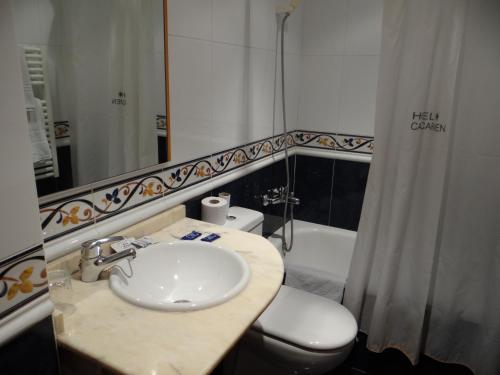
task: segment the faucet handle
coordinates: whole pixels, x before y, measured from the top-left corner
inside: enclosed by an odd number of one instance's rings
[[[83,242],[81,245],[82,246],[81,253],[81,257],[87,259],[91,259],[98,258],[102,252],[101,245],[114,242],[121,241],[125,239],[123,236],[114,236],[101,239],[95,239]]]
[[[135,259],[137,254],[135,249],[129,249],[122,252],[117,253],[107,257],[102,257],[96,260],[95,260],[94,264],[97,266],[102,266],[114,263],[119,260],[126,258],[130,258]]]

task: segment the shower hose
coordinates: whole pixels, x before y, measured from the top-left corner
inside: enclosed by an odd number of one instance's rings
[[[284,205],[282,229],[282,248],[283,256],[292,250],[294,237],[294,229],[293,206],[289,202],[291,181],[290,180],[289,155],[288,148],[288,134],[286,114],[285,85],[285,74],[284,34],[286,21],[290,15],[290,13],[286,13],[282,18],[281,27],[281,44],[280,48],[281,66],[281,88],[282,108],[282,112],[284,135],[285,165],[286,173],[285,200]],[[290,240],[288,243],[286,236],[286,227],[288,208],[288,204],[290,204]],[[276,47],[275,65],[276,67],[277,49]],[[275,88],[274,90],[276,94],[276,78],[274,82]],[[278,35],[276,35],[276,43],[277,45]],[[276,31],[278,33],[279,26]]]

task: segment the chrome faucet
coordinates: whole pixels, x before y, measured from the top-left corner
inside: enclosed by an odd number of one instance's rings
[[[270,189],[261,197],[263,206],[274,205],[284,203],[288,203],[294,205],[300,205],[300,199],[294,196],[294,192],[288,192],[288,202],[286,199],[286,186],[282,186],[282,187]]]
[[[133,259],[136,257],[136,253],[135,249],[131,249],[117,253],[107,257],[103,256],[101,245],[124,240],[124,237],[120,236],[116,236],[112,237],[86,241],[81,244],[82,247],[81,252],[80,266],[81,274],[81,280],[85,282],[90,282],[97,281],[101,272],[105,269],[115,264],[122,259]]]

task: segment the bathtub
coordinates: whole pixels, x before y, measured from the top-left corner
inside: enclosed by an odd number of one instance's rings
[[[347,278],[356,237],[356,232],[328,226],[316,224],[298,220],[294,220],[294,243],[291,252],[286,253],[284,260],[286,270],[295,266],[306,268],[310,270],[319,277],[333,278],[344,283]],[[267,239],[277,248],[281,251],[281,227]],[[286,226],[286,233],[288,244],[290,243],[290,221]]]

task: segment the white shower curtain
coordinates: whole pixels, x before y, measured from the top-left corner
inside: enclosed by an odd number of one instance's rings
[[[108,68],[110,75],[108,92],[116,98],[125,100],[126,105],[111,103],[109,114],[108,140],[108,175],[113,176],[117,174],[135,170],[158,163],[157,141],[153,110],[152,109],[154,87],[156,83],[153,74],[153,56],[152,5],[150,0],[111,0],[113,4],[112,17],[110,21],[111,31],[109,66]],[[119,93],[126,94],[121,99]]]
[[[76,185],[80,185],[103,179],[122,173],[158,163],[155,119],[152,106],[155,84],[153,74],[153,48],[152,15],[153,9],[151,0],[66,0],[62,2],[63,20],[62,60],[57,63],[59,74],[64,70],[64,79],[59,79],[61,107],[70,123],[73,173]]]
[[[496,0],[385,0],[385,5],[375,133],[376,147],[369,176],[364,205],[344,301],[359,321],[361,330],[368,334],[368,349],[379,352],[389,347],[400,349],[416,364],[421,352],[442,361],[465,364],[480,375],[500,375],[500,211],[500,114],[500,2]]]

